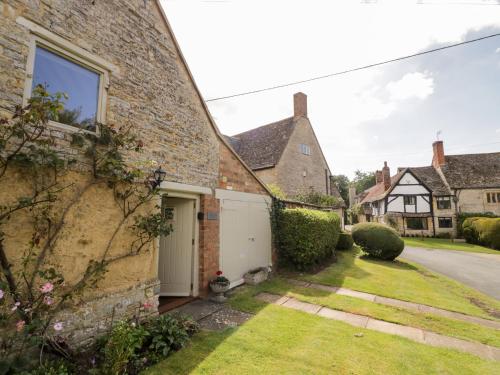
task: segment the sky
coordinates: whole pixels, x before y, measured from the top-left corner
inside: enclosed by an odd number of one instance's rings
[[[500,33],[500,1],[490,0],[337,0],[333,1],[301,0],[162,0],[162,4],[197,84],[205,100],[329,74],[491,34]],[[355,170],[372,171],[381,168],[386,160],[394,173],[398,167],[431,165],[432,143],[438,138],[444,140],[445,154],[456,154],[500,151],[500,36],[479,42],[357,72],[265,92],[207,103],[211,113],[221,131],[230,136],[293,115],[293,93],[301,91],[308,95],[308,115],[333,174],[344,174],[352,178]]]

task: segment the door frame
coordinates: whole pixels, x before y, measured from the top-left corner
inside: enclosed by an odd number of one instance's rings
[[[161,208],[161,201],[164,194],[168,197],[175,198],[182,198],[194,201],[193,216],[193,232],[194,241],[192,257],[191,280],[192,286],[190,295],[195,297],[199,295],[199,223],[197,219],[197,214],[200,210],[200,198],[199,194],[186,192],[174,191],[167,189],[161,189],[161,193],[159,197],[158,202]],[[158,280],[159,278],[158,270],[159,268],[160,237],[155,240],[158,250],[155,261]],[[162,295],[161,291],[158,295]]]

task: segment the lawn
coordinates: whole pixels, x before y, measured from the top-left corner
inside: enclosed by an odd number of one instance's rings
[[[283,278],[275,278],[256,287],[246,286],[241,287],[238,291],[229,301],[230,305],[236,309],[252,313],[256,313],[266,304],[253,298],[258,292],[265,292],[282,295],[287,295],[302,301],[324,306],[343,311],[349,312],[399,324],[411,326],[470,341],[474,341],[493,346],[500,347],[500,331],[470,323],[435,315],[413,311],[380,304],[347,296],[339,295],[311,288],[300,287],[289,283]]]
[[[429,248],[446,250],[450,250],[463,251],[477,253],[483,253],[500,255],[500,251],[488,248],[478,245],[461,242],[453,242],[449,239],[427,238],[404,238],[405,245],[412,247]]]
[[[201,332],[188,347],[174,354],[169,358],[146,371],[147,375],[218,374],[362,374],[498,374],[500,370],[500,363],[483,360],[478,357],[452,350],[432,347],[416,343],[403,338],[358,328],[339,322],[278,306],[269,305],[259,311],[256,316],[241,327],[220,332]]]
[[[381,261],[361,256],[359,251],[355,247],[352,251],[338,252],[338,261],[317,274],[312,275],[308,274],[297,275],[302,279],[327,285],[338,286],[408,301],[425,304],[457,312],[493,319],[500,314],[500,302],[460,283],[429,271],[423,267],[403,260],[392,262]]]

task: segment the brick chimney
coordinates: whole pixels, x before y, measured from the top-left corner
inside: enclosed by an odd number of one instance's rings
[[[444,165],[445,163],[445,159],[443,141],[436,141],[432,144],[433,148],[433,155],[432,164],[434,168],[438,168]]]
[[[389,189],[391,185],[390,169],[388,166],[386,160],[384,163],[384,166],[382,170],[382,180],[384,184],[384,189],[385,191]]]
[[[381,170],[377,170],[375,173],[376,180],[376,184],[377,184],[383,181],[382,171]]]
[[[294,94],[294,117],[299,117],[304,116],[302,117],[307,117],[307,97],[304,93],[300,92]]]

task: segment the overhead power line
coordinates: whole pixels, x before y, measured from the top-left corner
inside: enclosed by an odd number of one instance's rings
[[[205,102],[211,102],[226,99],[237,97],[244,96],[277,89],[300,84],[323,79],[341,75],[379,66],[416,57],[419,56],[436,52],[472,43],[495,37],[500,36],[500,33],[496,33],[485,36],[450,45],[424,51],[383,61],[337,72],[292,82],[277,85],[260,89],[233,94],[209,99]]]

